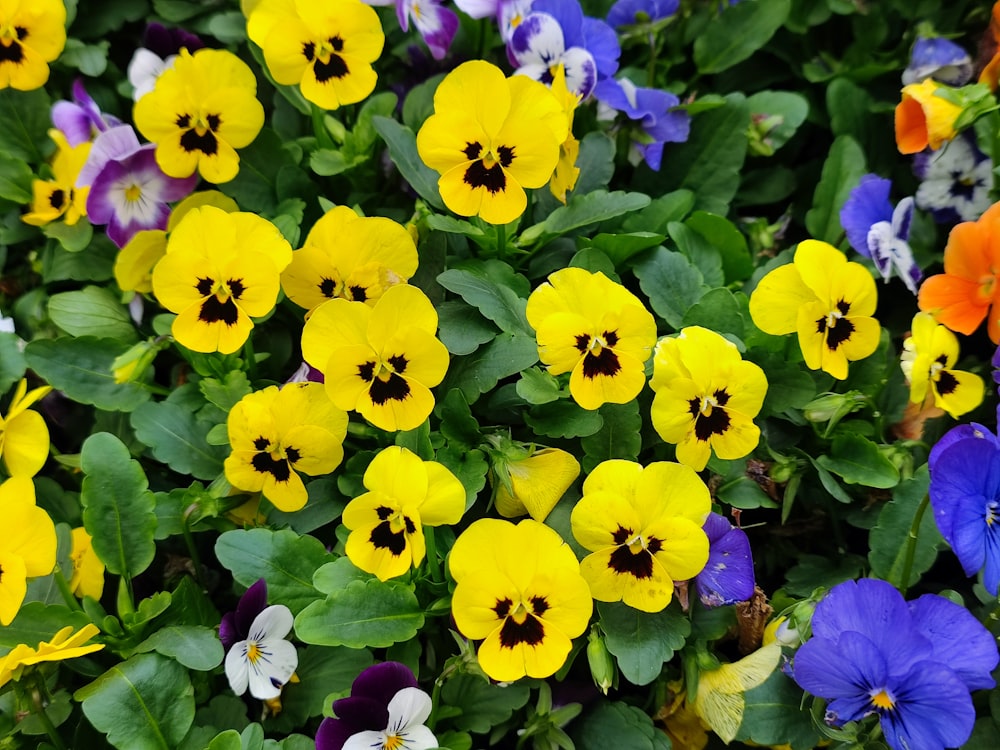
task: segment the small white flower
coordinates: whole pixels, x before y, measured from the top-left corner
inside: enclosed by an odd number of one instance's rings
[[[137,48],[128,66],[127,76],[134,89],[133,96],[135,102],[154,89],[156,81],[163,72],[173,67],[176,55],[168,56],[165,60],[146,48]]]
[[[292,628],[293,618],[289,609],[283,605],[272,605],[263,610],[253,621],[247,640],[235,643],[226,656],[225,669],[232,690],[238,695],[242,695],[249,688],[252,697],[263,700],[280,696],[282,686],[290,679],[297,667],[298,659],[295,647],[284,638]]]
[[[423,723],[429,717],[432,707],[431,698],[419,688],[408,687],[401,690],[392,698],[387,707],[389,719],[387,728],[383,731],[365,731],[352,735],[344,744],[342,750],[430,750],[439,746],[434,734]]]

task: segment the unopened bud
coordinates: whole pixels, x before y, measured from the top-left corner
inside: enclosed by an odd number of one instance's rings
[[[607,648],[604,639],[596,628],[592,628],[588,637],[587,656],[593,680],[598,688],[606,695],[613,684],[616,673],[616,668],[611,655]]]

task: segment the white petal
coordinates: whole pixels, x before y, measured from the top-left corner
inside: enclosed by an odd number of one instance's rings
[[[533,13],[527,16],[520,26],[514,32],[510,48],[519,66],[538,64],[548,67],[559,61],[565,51],[564,35],[559,22],[552,16],[546,13]]]
[[[293,617],[287,606],[278,604],[267,607],[254,619],[250,629],[248,640],[259,643],[266,640],[284,638],[293,627]]]
[[[423,691],[418,688],[406,687],[397,692],[390,701],[387,708],[389,717],[388,733],[398,733],[410,727],[421,725],[429,717],[432,707],[431,698]]]
[[[386,734],[383,732],[372,731],[368,730],[350,736],[344,744],[341,750],[366,750],[381,749],[385,747]]]
[[[143,95],[153,90],[157,79],[167,67],[165,61],[148,49],[138,48],[135,52],[128,66],[127,75],[129,81],[135,89],[133,97],[137,102]]]
[[[257,644],[258,651],[257,658],[249,662],[249,688],[252,696],[259,699],[277,698],[281,691],[281,686],[288,682],[298,665],[298,657],[294,646],[288,641],[276,639],[261,642]]]
[[[403,744],[400,750],[432,750],[440,746],[434,735],[426,726],[421,725],[409,729],[401,733]]]
[[[456,6],[465,13],[474,19],[486,18],[488,16],[496,16],[499,4],[498,0],[455,0]]]
[[[245,640],[233,645],[226,657],[225,664],[225,671],[231,688],[236,695],[241,695],[247,691],[249,676],[249,665],[246,658],[247,644]]]

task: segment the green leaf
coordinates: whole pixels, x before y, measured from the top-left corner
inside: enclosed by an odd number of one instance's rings
[[[108,51],[110,47],[110,42],[102,40],[93,45],[87,45],[77,39],[67,38],[63,52],[59,58],[60,62],[78,70],[86,76],[97,77],[102,76],[107,67]]]
[[[343,151],[328,149],[319,149],[310,154],[309,165],[313,172],[321,176],[331,176],[340,174],[366,162],[368,158],[368,154],[352,154],[349,158]]]
[[[746,239],[736,226],[723,217],[703,211],[696,211],[683,224],[693,230],[717,250],[721,258],[726,284],[747,280],[753,272],[753,262]]]
[[[213,424],[202,420],[198,420],[192,412],[180,405],[167,401],[142,404],[131,414],[131,422],[137,438],[152,449],[153,456],[176,472],[191,475],[199,479],[213,480],[222,472],[224,460],[229,453],[228,447],[208,445],[207,435]]]
[[[157,654],[142,654],[134,657],[113,667],[90,684],[76,691],[74,699],[82,702],[83,712],[94,727],[106,734],[109,742],[122,750],[172,750],[183,740],[193,722],[195,711],[193,689],[186,669],[177,662]]]
[[[530,687],[522,682],[516,682],[503,686],[492,684],[483,678],[469,674],[458,674],[445,683],[441,692],[441,700],[443,705],[460,709],[461,713],[452,719],[451,723],[461,730],[483,734],[487,733],[509,719],[515,710],[522,708],[530,697]]]
[[[71,610],[60,604],[45,604],[41,602],[25,602],[8,626],[0,627],[0,651],[4,652],[19,644],[24,644],[34,648],[42,641],[49,641],[53,635],[66,626],[71,625],[76,629],[82,628],[91,621],[83,612]]]
[[[51,148],[47,133],[51,126],[50,113],[51,103],[48,95],[43,88],[25,92],[9,88],[5,88],[0,91],[0,120],[4,125],[0,130],[0,152],[8,157],[22,160],[29,163],[42,163],[45,154],[38,148],[38,144],[45,144],[46,151]]]
[[[691,628],[689,620],[680,613],[669,607],[658,613],[642,612],[619,602],[611,603],[598,602],[597,606],[600,617],[601,630],[605,631],[607,648],[616,658],[623,676],[635,685],[647,685],[659,676],[663,664],[672,658],[676,650],[682,648]]]
[[[145,653],[153,651],[176,660],[190,669],[201,671],[209,671],[220,665],[224,657],[223,647],[215,630],[207,627],[193,626],[167,626],[157,630],[136,648],[136,653]]]
[[[816,588],[830,588],[846,580],[857,578],[865,567],[865,560],[857,555],[846,554],[832,559],[818,555],[802,554],[798,558],[798,563],[786,572],[787,585],[783,588],[790,596],[809,597]]]
[[[263,128],[252,143],[239,151],[239,171],[235,178],[218,186],[220,190],[235,200],[242,210],[271,215],[275,213],[280,202],[277,192],[278,173],[285,168],[301,172],[288,151],[283,148],[281,138],[271,128]]]
[[[718,19],[708,25],[704,33],[700,34],[694,44],[694,61],[701,74],[718,73],[744,61],[765,45],[784,23],[791,11],[791,0],[744,0],[738,4],[727,8]]]
[[[580,149],[575,165],[581,170],[571,195],[580,194],[585,194],[607,187],[614,174],[614,159],[616,151],[615,142],[607,134],[600,132],[588,132],[580,142]]]
[[[30,204],[32,200],[32,185],[33,175],[30,168],[25,161],[2,154],[0,158],[0,198],[9,200],[19,204]]]
[[[852,434],[841,434],[833,439],[830,455],[820,455],[817,460],[819,464],[829,471],[840,476],[849,484],[856,484],[883,489],[895,487],[899,482],[899,470],[879,450],[877,445],[864,437]]]
[[[722,334],[730,334],[738,338],[743,338],[745,325],[740,304],[730,290],[725,288],[717,288],[707,291],[704,296],[685,313],[682,323],[682,327],[693,326],[701,326]]]
[[[87,220],[81,220],[71,225],[62,221],[54,222],[44,225],[41,229],[45,236],[54,239],[67,251],[71,253],[77,253],[87,248],[93,239],[93,227]]]
[[[473,353],[482,345],[491,341],[497,334],[498,330],[472,307],[459,300],[448,300],[437,306],[439,327],[438,336],[452,355],[467,355]]]
[[[865,155],[856,141],[850,136],[838,136],[831,147],[823,167],[821,179],[816,188],[811,209],[807,212],[805,220],[807,230],[812,238],[836,245],[844,234],[840,221],[840,211],[850,192],[859,182],[866,170]]]
[[[679,329],[682,325],[684,317],[689,308],[699,301],[705,291],[701,273],[683,254],[660,247],[645,256],[633,267],[641,288],[648,298],[655,313],[665,320],[673,329]]]
[[[437,410],[441,419],[440,432],[450,443],[467,449],[476,448],[482,441],[482,436],[479,424],[472,414],[468,403],[460,390],[453,389],[440,401],[440,405]]]
[[[72,336],[90,335],[133,343],[138,340],[138,334],[127,310],[121,303],[116,295],[106,288],[94,286],[88,286],[81,290],[55,294],[49,299],[48,306],[49,315],[55,325]]]
[[[642,419],[637,401],[633,400],[625,404],[604,404],[598,410],[603,420],[602,428],[592,435],[584,437],[580,442],[585,454],[582,463],[584,471],[590,473],[600,462],[612,459],[623,459],[635,461],[641,448]]]
[[[534,406],[524,416],[525,423],[537,434],[557,438],[585,437],[597,433],[603,425],[603,418],[599,411],[585,410],[572,400],[562,399],[555,402]]]
[[[561,206],[548,215],[545,220],[530,227],[521,233],[518,243],[522,247],[541,242],[545,243],[556,237],[584,227],[644,208],[650,204],[650,197],[644,194],[632,192],[596,190],[590,193],[572,196],[566,206]]]
[[[92,540],[94,550],[110,572],[128,578],[134,577],[145,570],[152,561],[155,554],[154,534],[156,525],[154,495],[148,488],[148,482],[140,464],[131,458],[128,450],[122,442],[109,433],[96,433],[86,439],[81,450],[80,463],[84,476],[80,497],[83,508],[83,523]]]
[[[85,281],[106,281],[113,278],[113,265],[118,252],[117,247],[102,234],[93,238],[85,253],[68,251],[59,244],[49,243],[43,250],[41,255],[43,279],[47,282],[66,280]]]
[[[207,750],[241,750],[242,745],[240,733],[235,730],[226,730],[215,737],[208,745]]]
[[[491,391],[501,379],[520,372],[536,363],[538,359],[537,345],[533,336],[501,332],[487,344],[480,347],[471,354],[452,360],[448,373],[441,389],[445,391],[458,387],[470,404],[476,401],[481,394]]]
[[[828,494],[835,499],[842,503],[849,504],[854,500],[841,486],[829,471],[826,470],[817,460],[810,457],[810,461],[819,476],[821,484]]]
[[[295,614],[321,596],[311,583],[315,571],[331,559],[322,543],[313,536],[299,534],[290,530],[273,531],[261,528],[246,530],[234,530],[223,533],[216,542],[215,551],[220,563],[232,572],[235,579],[247,588],[261,578],[265,578],[271,599],[286,605]]]
[[[665,733],[654,725],[651,718],[639,708],[622,702],[600,702],[596,707],[585,712],[572,726],[571,735],[578,750],[608,750],[608,748],[628,748],[628,750],[671,750],[671,742]]]
[[[115,383],[112,373],[112,364],[115,358],[129,350],[128,343],[105,338],[85,336],[77,338],[38,339],[28,344],[25,350],[25,358],[29,366],[42,378],[56,389],[64,392],[70,399],[108,411],[131,411],[150,398],[149,392],[138,383],[132,382],[121,384]]]
[[[423,610],[410,587],[395,581],[383,582],[375,579],[364,581],[355,581],[321,601],[314,602],[301,611],[295,620],[295,633],[300,640],[319,645],[337,646],[342,645],[352,648],[376,647],[381,648],[413,638],[425,622]]]
[[[372,123],[378,133],[387,144],[392,161],[409,184],[423,199],[436,208],[444,210],[445,206],[438,189],[439,174],[424,164],[417,151],[416,137],[412,130],[388,117],[377,116],[372,119]]]
[[[457,448],[450,445],[438,450],[435,459],[451,471],[462,484],[466,491],[466,510],[474,503],[480,491],[485,487],[487,474],[489,466],[483,451],[476,449],[471,450]]]
[[[358,568],[345,556],[324,565],[317,569],[313,577],[313,584],[315,588],[324,594],[332,594],[344,588],[353,581],[366,581],[371,579],[372,575]]]
[[[745,692],[743,720],[735,739],[742,741],[751,741],[757,745],[768,746],[787,744],[795,750],[810,750],[816,746],[820,738],[808,710],[803,709],[803,694],[801,688],[780,670],[776,670],[764,683]]]
[[[22,378],[27,367],[26,359],[21,349],[22,344],[20,339],[15,333],[5,332],[0,332],[0,393],[5,393],[11,386]]]
[[[647,207],[627,217],[622,226],[623,230],[631,233],[640,232],[654,232],[665,236],[670,222],[682,221],[695,205],[695,195],[690,190],[680,189],[668,193],[652,200]]]
[[[253,390],[245,373],[240,370],[233,370],[226,374],[224,381],[216,378],[203,378],[198,383],[199,389],[209,403],[213,404],[223,411],[228,413],[243,397],[250,394]]]
[[[633,256],[642,251],[655,247],[663,242],[665,235],[644,231],[621,234],[612,234],[602,233],[592,238],[581,237],[579,241],[584,248],[592,248],[600,251],[610,259],[615,267],[619,267]]]
[[[809,101],[799,93],[767,90],[759,92],[748,99],[752,117],[756,120],[772,121],[774,123],[764,136],[764,143],[772,149],[777,150],[789,140],[805,120],[809,112]]]
[[[926,497],[930,481],[928,468],[926,464],[915,472],[914,476],[901,482],[893,491],[893,499],[884,506],[879,514],[877,524],[871,531],[869,537],[870,550],[868,557],[874,575],[890,582],[903,589],[913,585],[933,564],[944,541],[934,519],[933,511],[923,513],[917,533],[911,567],[907,580],[903,580],[906,554],[911,543],[910,532],[917,512]],[[925,505],[924,511],[931,510]]]
[[[556,401],[565,395],[564,390],[556,378],[540,367],[533,367],[521,372],[521,377],[516,384],[516,393],[529,404],[544,404]]]
[[[668,233],[679,249],[701,273],[704,284],[710,287],[722,287],[725,282],[721,254],[715,246],[699,234],[682,223],[676,222],[668,225]]]
[[[465,302],[479,310],[482,315],[496,324],[500,329],[509,333],[533,336],[534,331],[525,317],[526,300],[520,297],[509,287],[495,282],[487,277],[468,270],[453,268],[443,272],[437,276],[438,283],[446,289],[459,295]]]

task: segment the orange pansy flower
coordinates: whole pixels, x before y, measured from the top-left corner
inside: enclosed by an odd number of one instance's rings
[[[907,85],[902,90],[901,101],[895,108],[895,133],[898,150],[903,154],[917,153],[928,147],[938,149],[943,143],[956,137],[955,123],[963,109],[937,94],[938,89],[948,89],[932,79],[928,79],[919,83]]]

